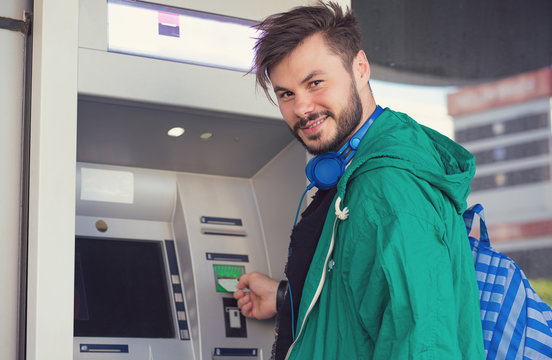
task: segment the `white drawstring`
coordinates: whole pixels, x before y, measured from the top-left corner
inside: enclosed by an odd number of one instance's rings
[[[294,346],[301,335],[305,324],[308,317],[312,309],[318,300],[323,288],[327,273],[332,270],[335,265],[335,261],[331,258],[333,251],[335,240],[336,226],[338,222],[337,220],[345,220],[348,218],[349,210],[346,206],[342,211],[340,208],[341,201],[341,197],[338,196],[335,203],[335,213],[337,217],[334,221],[332,232],[332,236],[329,247],[324,264],[321,277],[315,293],[313,297],[301,324],[298,334],[294,341],[289,348],[285,359],[288,359]]]
[[[349,213],[349,209],[346,207],[343,208],[343,210],[340,209],[341,199],[342,201],[341,197],[338,197],[335,203],[335,215],[341,220],[346,220],[348,217]]]

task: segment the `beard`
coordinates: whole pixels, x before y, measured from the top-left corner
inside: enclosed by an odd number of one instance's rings
[[[340,147],[344,144],[346,140],[353,132],[360,123],[362,115],[362,104],[357,90],[354,85],[354,81],[351,81],[351,86],[347,103],[350,104],[336,117],[331,111],[327,110],[311,114],[305,118],[299,118],[299,120],[290,131],[311,155],[319,155],[331,151],[337,152]],[[321,143],[314,146],[308,146],[298,133],[299,129],[304,126],[310,121],[317,119],[322,116],[327,116],[333,118],[337,124],[337,134],[326,143]],[[322,134],[318,133],[307,137],[310,140],[319,140]]]

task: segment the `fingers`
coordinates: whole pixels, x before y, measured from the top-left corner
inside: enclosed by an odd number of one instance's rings
[[[244,304],[246,301],[250,301],[249,296],[247,293],[241,290],[237,290],[237,291],[233,293],[233,297],[238,300],[238,307],[240,304]]]
[[[241,276],[236,287],[237,289],[232,296],[237,300],[237,304],[244,316],[259,319],[264,319],[272,317],[276,314],[275,304],[276,292],[279,282],[265,275],[257,272],[252,272]]]
[[[238,300],[243,297],[244,293],[242,290],[237,290],[233,293],[233,297]]]
[[[241,299],[242,301],[241,305],[242,306],[238,305],[243,315],[247,317],[254,317],[254,309],[253,304],[250,300],[249,295],[246,295],[245,297]]]
[[[237,289],[241,289],[248,288],[250,284],[250,278],[252,275],[253,277],[255,273],[247,273],[249,274],[244,274],[240,276],[239,280],[237,286],[236,284]]]
[[[239,290],[234,293],[234,297],[238,300],[237,303],[238,307],[241,311],[244,316],[249,317],[254,317],[253,310],[253,305],[250,294],[244,292],[240,290]]]
[[[244,309],[242,308],[247,305],[247,306],[251,306],[252,304],[252,302],[249,294],[245,294],[242,298],[238,300],[238,306],[240,309]]]
[[[244,305],[250,302],[250,297],[242,290],[245,286],[242,284],[238,283],[238,285],[236,286],[238,290],[237,290],[233,293],[233,297],[237,300],[237,304],[240,309],[244,315],[244,316],[248,316],[243,312],[243,309]]]

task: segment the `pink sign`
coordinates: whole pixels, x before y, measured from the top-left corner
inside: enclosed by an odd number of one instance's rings
[[[448,113],[452,116],[456,116],[480,111],[497,107],[544,97],[548,97],[552,96],[552,67],[548,67],[538,70],[525,73],[501,80],[474,86],[463,87],[458,92],[448,95]]]

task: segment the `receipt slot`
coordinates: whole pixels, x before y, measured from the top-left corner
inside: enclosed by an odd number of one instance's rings
[[[225,324],[225,329],[226,337],[231,338],[247,338],[246,319],[241,313],[237,305],[237,300],[233,298],[223,298],[223,309]]]

